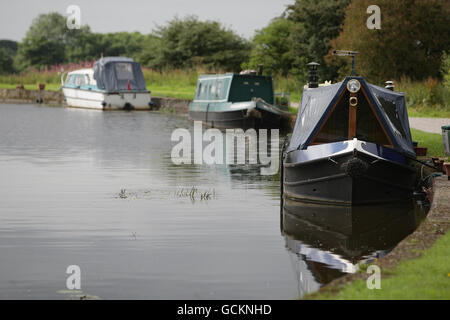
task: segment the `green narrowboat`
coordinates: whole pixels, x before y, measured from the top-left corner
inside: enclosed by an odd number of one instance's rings
[[[280,122],[282,111],[278,108],[274,106],[274,100],[273,82],[271,76],[264,76],[260,74],[240,74],[229,73],[225,74],[202,75],[198,78],[196,93],[193,101],[189,106],[189,116],[192,121],[201,121],[208,126],[219,128],[239,128],[246,129],[250,128],[261,129],[265,129],[280,128]]]

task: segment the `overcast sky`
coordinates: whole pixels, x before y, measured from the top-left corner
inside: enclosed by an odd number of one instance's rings
[[[0,39],[9,39],[20,41],[25,35],[32,21],[38,14],[55,11],[65,15],[68,5],[78,5],[81,10],[81,23],[90,25],[92,31],[97,32],[138,31],[142,33],[149,33],[157,25],[163,25],[177,15],[181,17],[192,14],[196,15],[202,20],[212,20],[219,21],[226,26],[232,29],[242,36],[249,38],[254,34],[255,29],[260,29],[267,25],[271,19],[282,14],[288,4],[294,3],[294,0],[152,0],[68,0],[0,0]]]

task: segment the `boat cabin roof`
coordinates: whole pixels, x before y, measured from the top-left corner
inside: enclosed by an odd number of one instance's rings
[[[300,108],[288,150],[305,149],[310,145],[357,139],[390,147],[405,155],[415,156],[412,142],[406,105],[403,93],[394,92],[390,90],[367,83],[362,77],[355,77],[351,76],[338,83],[318,88],[308,88],[303,91]]]
[[[93,76],[93,72],[94,73],[92,68],[87,68],[83,69],[80,69],[69,72],[68,75],[78,74],[85,75]]]
[[[270,76],[255,75],[243,74],[228,73],[224,74],[210,74],[200,75],[197,82],[197,87],[194,99],[195,102],[205,102],[209,103],[214,102],[239,102],[250,101],[254,98],[260,98],[270,104],[274,104],[273,82]]]
[[[113,91],[127,90],[128,86],[132,90],[146,90],[146,85],[140,64],[127,57],[104,57],[95,62],[93,69],[93,77],[97,82],[98,89],[115,92]]]

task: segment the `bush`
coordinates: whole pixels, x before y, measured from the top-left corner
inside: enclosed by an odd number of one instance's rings
[[[450,88],[450,51],[448,52],[444,52],[442,56],[441,73],[443,77],[444,83],[444,85],[448,88]]]
[[[7,50],[7,49],[0,47],[0,74],[9,73],[10,73],[14,71],[13,64],[13,59],[12,57]]]

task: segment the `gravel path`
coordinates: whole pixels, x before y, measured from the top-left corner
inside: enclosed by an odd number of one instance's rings
[[[445,125],[450,125],[450,118],[420,118],[410,117],[409,119],[410,127],[416,129],[427,132],[434,133],[442,133],[442,131],[441,127]]]

